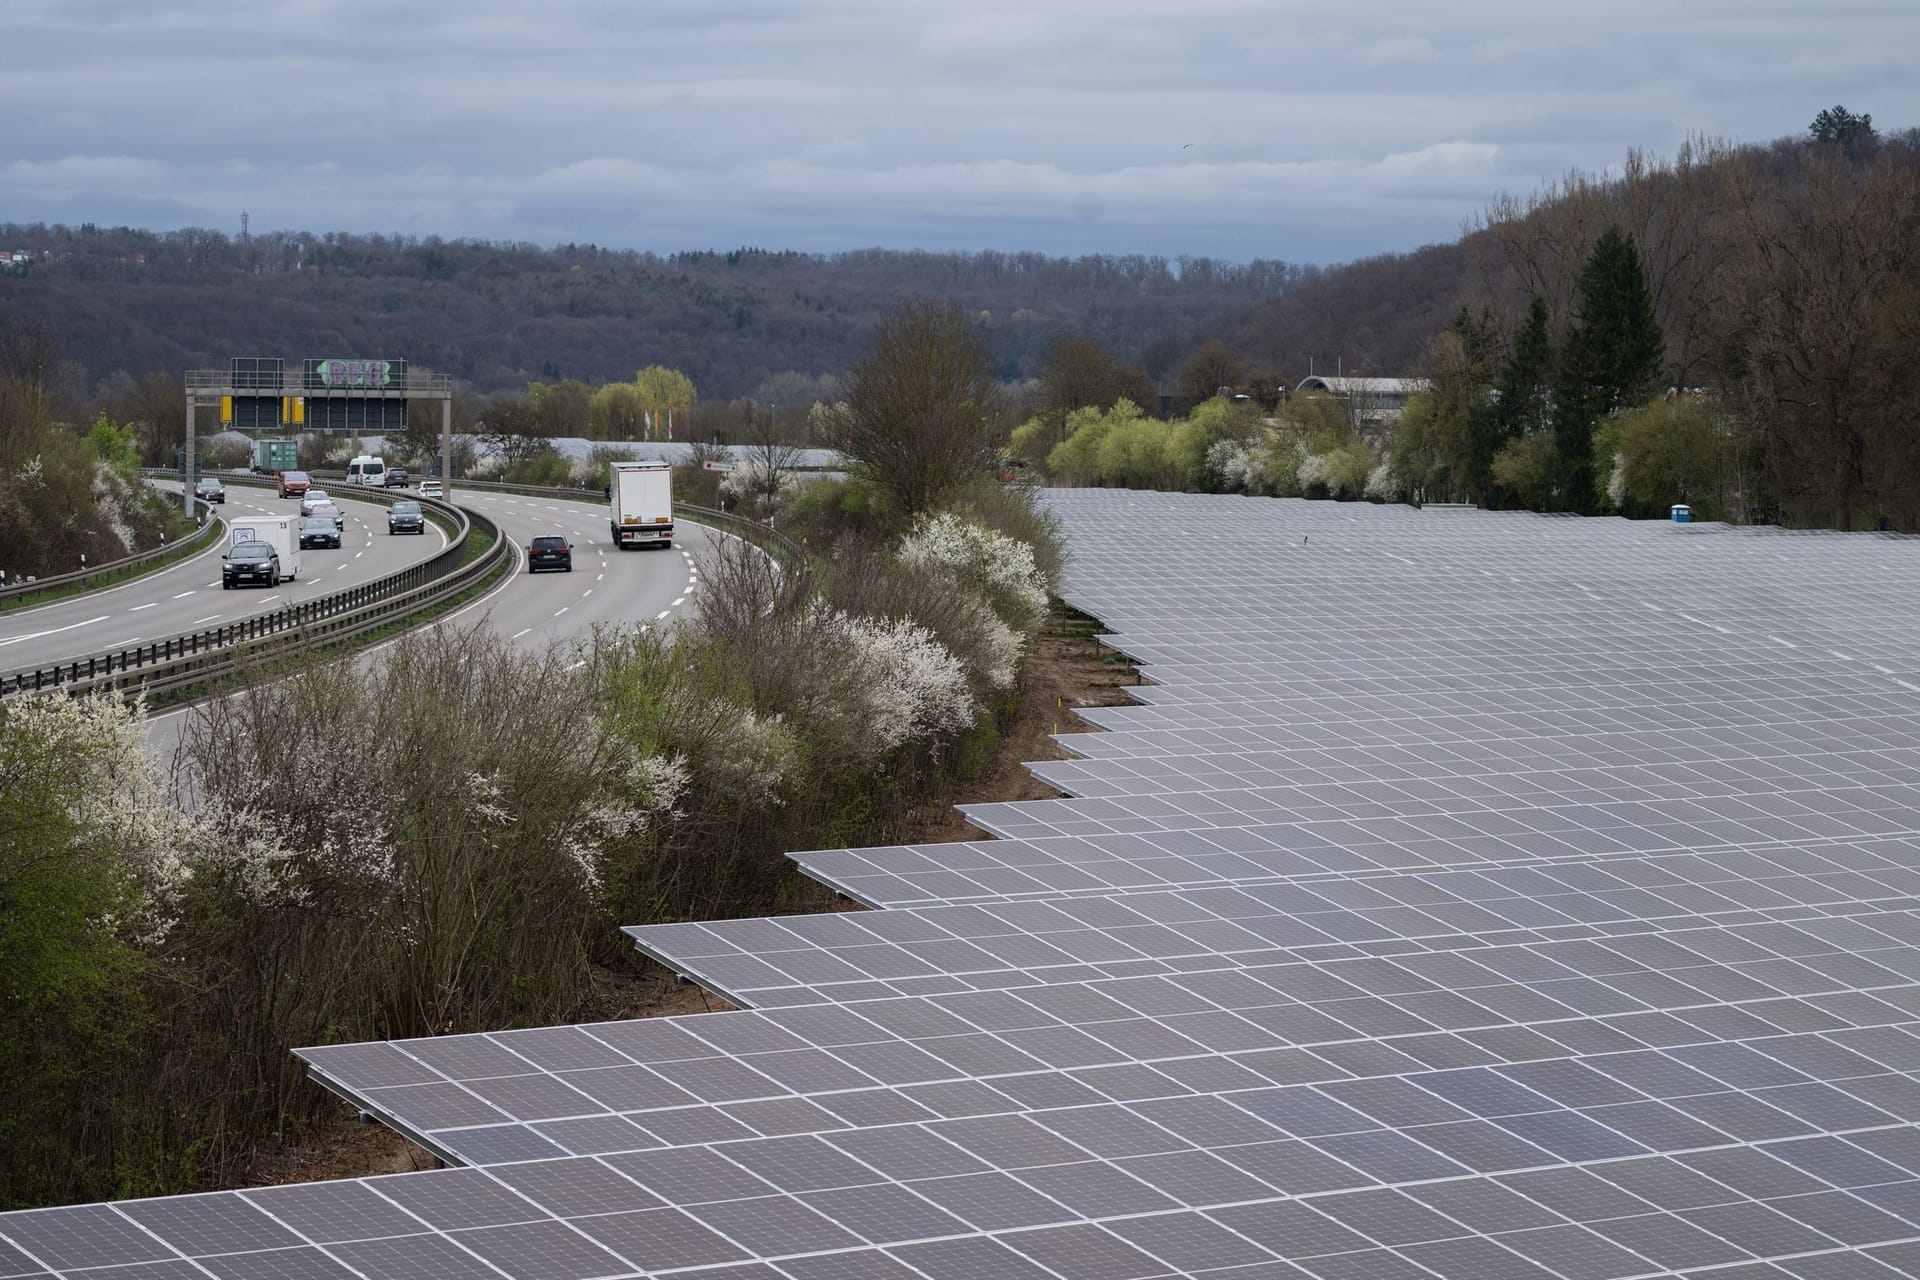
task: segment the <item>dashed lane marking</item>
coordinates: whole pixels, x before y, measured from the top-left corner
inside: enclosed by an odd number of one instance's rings
[[[128,612],[136,612],[156,607],[160,602],[155,601],[131,607]]]

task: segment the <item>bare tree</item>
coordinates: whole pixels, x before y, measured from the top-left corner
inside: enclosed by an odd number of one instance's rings
[[[34,436],[55,419],[63,373],[59,345],[43,324],[15,319],[0,330],[0,443]]]
[[[1796,153],[1750,154],[1726,169],[1728,202],[1737,219],[1737,254],[1725,282],[1723,321],[1730,366],[1740,372],[1738,389],[1771,462],[1772,479],[1785,497],[1829,505],[1836,528],[1853,529],[1863,500],[1913,488],[1888,462],[1912,454],[1903,423],[1905,408],[1920,390],[1910,357],[1910,308],[1920,249],[1911,213],[1920,199],[1920,178],[1909,160],[1883,151],[1863,163],[1836,148],[1818,148]],[[1797,171],[1779,174],[1782,160]]]
[[[752,427],[750,441],[735,464],[744,472],[735,488],[749,499],[758,513],[771,515],[782,496],[796,484],[795,472],[803,455],[800,448],[786,441],[784,432],[771,413],[756,420]]]
[[[530,460],[550,448],[550,439],[533,404],[525,399],[516,398],[496,402],[489,407],[478,426],[479,440],[494,454],[502,458],[508,467]]]
[[[1182,394],[1196,401],[1206,400],[1239,384],[1244,377],[1244,368],[1222,342],[1215,340],[1207,343],[1194,353],[1183,367],[1180,376],[1180,386]]]
[[[900,516],[911,517],[934,507],[991,466],[998,413],[998,392],[988,351],[968,315],[954,303],[922,297],[900,305],[880,322],[867,355],[848,374],[846,410],[824,418],[833,445],[887,494]]]
[[[1088,407],[1108,409],[1123,397],[1152,412],[1155,398],[1153,382],[1141,368],[1124,364],[1093,338],[1076,334],[1061,334],[1052,340],[1041,361],[1038,374],[1042,399],[1041,410],[1057,420],[1060,440],[1066,438],[1066,417],[1075,410]]]

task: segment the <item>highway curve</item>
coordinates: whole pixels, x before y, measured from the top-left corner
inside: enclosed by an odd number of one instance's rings
[[[458,615],[485,616],[496,630],[524,648],[538,650],[556,642],[585,636],[596,623],[667,625],[692,609],[698,586],[698,558],[722,535],[684,520],[678,520],[673,550],[618,550],[611,541],[606,504],[599,500],[572,500],[478,491],[456,487],[453,501],[493,518],[516,546],[517,574]],[[525,548],[532,536],[561,533],[573,542],[574,571],[527,573]]]
[[[343,548],[302,551],[300,577],[273,590],[259,587],[222,590],[219,571],[225,541],[180,563],[124,583],[0,616],[0,673],[26,670],[86,657],[223,624],[370,580],[431,557],[446,546],[446,534],[430,522],[425,535],[388,535],[384,505],[339,489],[329,489],[346,517]],[[218,512],[227,518],[298,513],[298,499],[280,500],[272,490],[233,485]],[[179,491],[177,483],[160,486]]]

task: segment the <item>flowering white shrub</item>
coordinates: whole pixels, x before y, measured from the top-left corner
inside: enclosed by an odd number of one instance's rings
[[[331,912],[349,911],[358,902],[370,913],[401,887],[394,859],[392,835],[363,806],[344,807],[321,829],[290,830],[285,816],[220,800],[203,804],[195,816],[193,845],[182,860],[190,882],[217,885],[242,902],[260,908],[308,908],[323,905]]]
[[[475,460],[466,470],[467,479],[483,481],[491,481],[498,480],[506,470],[505,460],[498,455],[486,455]]]
[[[141,703],[124,704],[109,692],[77,697],[56,693],[26,696],[9,703],[0,714],[6,739],[6,750],[15,765],[58,761],[62,783],[73,794],[72,817],[84,841],[106,856],[140,890],[142,919],[95,920],[100,927],[119,929],[154,940],[168,929],[167,902],[188,871],[181,852],[196,845],[195,823],[181,810],[163,779],[148,737]]]
[[[984,588],[997,603],[1011,610],[1018,622],[1030,624],[1046,611],[1049,595],[1048,583],[1039,568],[1031,545],[947,514],[922,519],[899,546],[898,558],[908,566],[944,568]]]
[[[873,755],[881,755],[909,742],[947,732],[959,732],[971,727],[978,709],[970,688],[965,665],[926,628],[908,620],[856,617],[816,607],[812,627],[823,643],[838,645],[850,665],[863,674],[859,683],[866,705],[858,710],[869,731],[867,739]]]
[[[748,803],[779,804],[779,787],[798,767],[799,743],[791,729],[779,715],[762,716],[743,708],[727,732],[723,750],[715,755],[716,775],[714,780],[720,788]]]
[[[1302,489],[1318,484],[1325,484],[1327,477],[1327,456],[1323,454],[1308,454],[1301,458],[1296,474],[1298,484]]]
[[[979,611],[984,653],[983,669],[979,673],[989,687],[1001,691],[1013,689],[1026,647],[1026,637],[1004,622],[990,609],[982,605]]]
[[[1234,439],[1225,439],[1214,442],[1208,449],[1205,464],[1208,476],[1214,488],[1221,492],[1244,492],[1248,489],[1253,465],[1253,451],[1248,442]]]
[[[96,461],[90,486],[99,520],[127,554],[135,549],[135,535],[125,516],[126,507],[132,500],[128,482],[105,461]]]
[[[1367,498],[1385,502],[1399,501],[1403,493],[1403,486],[1388,460],[1383,459],[1368,472],[1364,493]]]
[[[1627,462],[1624,453],[1616,452],[1613,456],[1611,468],[1607,479],[1606,490],[1609,501],[1617,508],[1623,503],[1627,488]]]

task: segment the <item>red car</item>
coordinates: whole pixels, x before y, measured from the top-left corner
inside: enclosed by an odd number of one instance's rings
[[[528,548],[529,573],[537,572],[543,569],[558,569],[571,572],[571,543],[562,535],[543,535],[532,538]]]
[[[298,470],[279,472],[279,496],[284,499],[295,496],[304,496],[312,485],[307,473]]]

